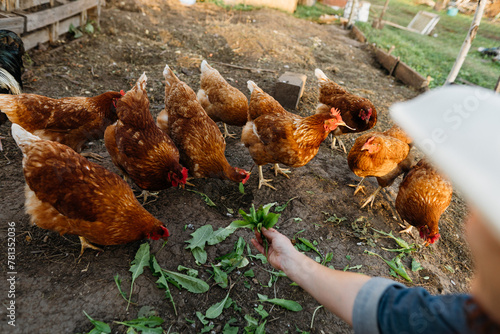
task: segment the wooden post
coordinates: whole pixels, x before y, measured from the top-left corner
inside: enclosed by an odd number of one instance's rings
[[[372,26],[373,28],[380,29],[383,27],[382,21],[388,6],[389,2],[389,0],[386,0],[382,11],[379,18],[374,20]]]
[[[346,26],[347,29],[351,29],[354,24],[355,24],[357,12],[356,11],[359,3],[358,1],[360,0],[354,0],[350,2],[352,3],[351,10],[349,16],[348,22]]]
[[[475,37],[482,17],[484,12],[485,7],[487,3],[487,0],[479,0],[476,11],[467,36],[462,45],[461,49],[453,66],[446,80],[445,85],[449,84],[454,82],[464,62],[468,52]]]
[[[496,93],[500,93],[500,76],[495,87],[494,92]]]

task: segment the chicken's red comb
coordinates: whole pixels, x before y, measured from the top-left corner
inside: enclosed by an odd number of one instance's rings
[[[125,94],[124,90],[120,90],[120,93],[123,97]]]
[[[181,182],[184,184],[185,184],[188,176],[188,169],[184,167],[183,168],[181,172],[183,176],[183,178]]]
[[[331,108],[331,112],[332,116],[336,116],[340,114],[340,111],[339,110],[335,108]]]

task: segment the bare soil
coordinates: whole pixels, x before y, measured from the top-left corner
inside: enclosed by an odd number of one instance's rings
[[[396,255],[380,248],[397,248],[393,240],[375,237],[369,226],[399,235],[400,221],[393,205],[400,179],[377,198],[372,208],[359,209],[366,197],[361,194],[354,196],[350,185],[359,180],[348,168],[345,153],[330,149],[328,140],[323,143],[317,156],[306,166],[292,170],[290,179],[274,175],[267,165],[264,169],[266,176],[273,178],[277,191],[265,188],[257,190],[258,178],[256,167],[242,195],[235,183],[213,179],[194,180],[195,190],[208,195],[217,207],[209,207],[198,194],[178,188],[160,192],[158,200],[144,207],[155,216],[166,223],[172,235],[164,249],[161,241],[151,241],[151,249],[163,268],[176,271],[179,265],[199,269],[199,276],[211,285],[210,291],[200,296],[171,286],[178,313],[177,317],[148,269],[137,279],[130,308],[126,312],[126,303],[119,294],[113,278],[117,273],[127,294],[130,286],[130,264],[142,242],[105,247],[102,254],[89,249],[79,259],[80,247],[77,236],[64,236],[30,225],[29,218],[24,212],[24,182],[21,153],[10,134],[10,121],[0,127],[4,150],[0,155],[0,236],[2,281],[0,294],[3,305],[0,309],[0,333],[86,333],[93,327],[82,312],[110,324],[114,333],[126,333],[126,327],[112,322],[135,319],[140,309],[147,305],[164,319],[164,333],[199,333],[203,326],[194,314],[198,311],[204,313],[212,305],[224,299],[228,291],[216,285],[206,266],[197,266],[192,254],[184,247],[194,230],[206,224],[212,224],[214,229],[227,226],[236,219],[238,210],[273,202],[281,205],[294,198],[283,212],[278,225],[280,231],[291,238],[302,230],[300,236],[316,243],[322,255],[333,251],[333,259],[329,264],[340,270],[346,267],[362,266],[352,270],[363,274],[391,277],[388,267],[380,258],[363,253],[367,249],[390,259]],[[305,116],[313,113],[319,95],[313,69],[320,68],[331,78],[356,93],[371,99],[378,109],[379,121],[374,130],[385,130],[392,125],[387,109],[392,103],[413,98],[420,93],[396,81],[376,64],[370,46],[350,39],[346,31],[335,25],[319,25],[276,10],[264,9],[243,12],[226,10],[209,3],[198,3],[187,8],[174,0],[112,0],[102,11],[100,32],[75,41],[69,38],[57,44],[30,51],[24,79],[26,92],[55,97],[96,95],[109,90],[129,89],[142,72],[147,72],[152,114],[156,116],[164,105],[163,67],[168,63],[196,92],[199,87],[199,64],[204,58],[235,86],[249,96],[246,81],[251,79],[271,94],[278,78],[285,70],[306,74],[308,78],[304,92],[296,112]],[[266,304],[265,308],[270,314],[266,326],[267,333],[293,333],[299,330],[314,333],[351,333],[350,327],[324,309],[319,309],[312,320],[318,303],[299,287],[291,286],[289,278],[281,278],[268,288],[270,266],[250,258],[249,266],[230,274],[231,282],[235,284],[229,295],[242,310],[226,309],[221,316],[213,320],[212,332],[220,333],[228,320],[234,317],[240,334],[247,325],[244,315],[261,318],[254,310],[258,293],[273,297],[296,300],[304,309],[296,313]],[[464,292],[468,290],[472,267],[469,251],[462,232],[466,208],[461,198],[455,194],[451,205],[441,219],[441,239],[434,245],[423,247],[402,260],[408,268],[413,257],[425,268],[416,272],[408,271],[413,284],[399,277],[393,278],[410,286],[422,286],[437,294]],[[6,321],[7,291],[7,222],[14,222],[16,230],[15,287],[16,327],[9,326]],[[230,127],[239,139],[227,139],[227,156],[230,164],[250,170],[254,164],[239,138],[242,128]],[[218,262],[214,259],[231,251],[239,236],[249,242],[252,234],[248,229],[240,229],[220,244],[207,247],[209,264]],[[103,166],[117,173],[102,140],[90,144],[88,150],[104,156]],[[400,236],[411,243],[423,242],[414,231],[412,236]],[[348,149],[353,145],[356,135],[343,137]],[[367,192],[375,190],[377,181],[367,180]],[[249,269],[253,269],[256,278],[239,277]],[[339,222],[329,218],[335,215],[346,219]],[[262,70],[248,70],[227,64]],[[317,256],[314,252],[306,252],[313,258]]]

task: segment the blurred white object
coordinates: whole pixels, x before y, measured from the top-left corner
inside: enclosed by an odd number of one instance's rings
[[[369,10],[371,5],[370,3],[362,0],[354,10],[354,16],[355,14],[354,20],[356,21],[367,22],[369,17]],[[353,5],[354,1],[348,1],[344,9],[343,17],[345,18],[349,18],[350,16],[351,9]]]
[[[367,22],[369,17],[369,12],[371,4],[368,2],[366,2],[362,1],[361,4],[358,14],[357,22],[358,21],[363,22]]]
[[[500,122],[500,95],[481,87],[453,86],[446,86],[432,90],[406,102],[396,103],[390,107],[390,112],[395,122],[399,124],[414,141],[416,146],[420,148],[451,181],[462,192],[464,197],[491,223],[492,231],[500,241],[500,176],[498,172],[500,164],[500,138],[498,134],[498,126]]]
[[[192,5],[196,3],[196,0],[180,0],[181,4],[188,6]]]

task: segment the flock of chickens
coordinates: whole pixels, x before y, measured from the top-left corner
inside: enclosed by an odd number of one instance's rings
[[[23,153],[23,166],[25,178],[25,209],[33,223],[42,228],[80,236],[83,252],[86,247],[98,249],[93,243],[100,245],[116,245],[146,238],[157,239],[170,236],[166,226],[144,209],[125,180],[131,179],[143,192],[145,199],[153,192],[171,187],[184,187],[188,182],[188,175],[192,178],[216,178],[245,183],[251,175],[248,171],[230,165],[225,156],[225,136],[233,136],[227,132],[226,124],[242,127],[241,138],[259,170],[259,190],[263,185],[275,189],[263,175],[262,166],[273,163],[275,175],[280,173],[288,178],[288,170],[279,167],[280,163],[289,167],[305,166],[316,155],[321,144],[331,131],[335,137],[345,133],[357,133],[369,130],[377,123],[377,111],[369,100],[350,93],[332,81],[318,68],[315,72],[319,85],[319,104],[314,115],[303,117],[287,111],[252,81],[248,81],[250,100],[228,82],[204,60],[201,65],[200,89],[197,94],[166,65],[163,74],[165,81],[165,107],[154,121],[151,114],[146,90],[147,78],[143,73],[129,92],[107,92],[94,97],[71,97],[55,99],[33,94],[24,94],[13,88],[13,81],[3,80],[2,73],[10,73],[7,65],[0,68],[0,79],[3,91],[0,95],[0,115],[6,115],[12,123],[12,135]],[[411,141],[401,129],[395,126],[384,132],[367,132],[359,136],[347,156],[349,168],[359,177],[376,177],[379,187],[368,199],[363,206],[373,202],[378,191],[392,184],[399,175],[405,174],[396,199],[396,208],[402,219],[419,229],[420,235],[428,243],[434,243],[439,237],[438,220],[451,202],[452,186],[424,159],[414,166]],[[80,153],[85,143],[102,137],[113,162],[123,174],[123,178],[86,158]],[[21,88],[22,41],[13,33],[0,30],[1,52],[15,54],[21,62],[12,76]],[[225,135],[221,133],[216,122],[224,122]],[[354,193],[362,189],[361,181]]]

